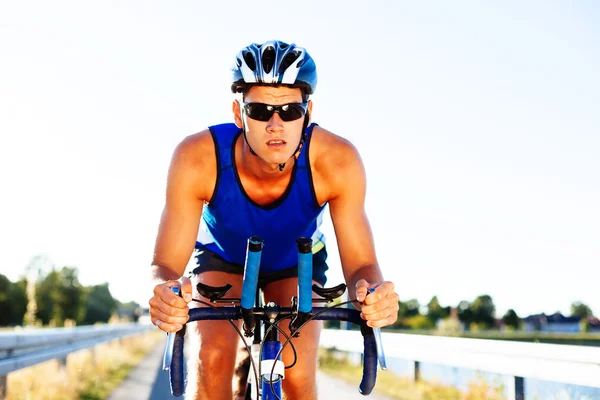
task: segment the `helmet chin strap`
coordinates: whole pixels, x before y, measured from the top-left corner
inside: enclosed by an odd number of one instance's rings
[[[306,130],[308,126],[309,120],[309,115],[308,110],[305,115],[304,121],[303,125],[301,138],[298,145],[291,158],[296,156],[300,152],[305,141],[307,137]],[[253,150],[248,141],[246,132],[245,123],[242,117],[243,130],[244,138],[251,154],[260,158],[257,153]],[[283,171],[287,162],[278,164],[279,171]]]

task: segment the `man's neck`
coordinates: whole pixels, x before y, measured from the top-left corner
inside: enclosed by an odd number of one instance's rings
[[[250,148],[246,142],[242,137],[240,149],[241,149],[239,158],[240,162],[237,166],[238,170],[243,170],[248,175],[264,181],[276,181],[287,178],[292,172],[295,161],[293,157],[286,162],[283,171],[280,171],[278,164],[271,164],[267,163],[259,157],[251,153]]]

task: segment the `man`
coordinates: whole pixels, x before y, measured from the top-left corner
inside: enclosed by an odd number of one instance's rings
[[[357,150],[346,140],[310,122],[312,103],[308,98],[315,90],[317,79],[315,63],[305,49],[277,41],[270,41],[261,45],[253,44],[239,51],[233,71],[232,90],[235,95],[232,108],[235,123],[218,125],[184,139],[175,150],[168,176],[166,203],[160,224],[153,262],[153,275],[159,282],[149,303],[152,322],[165,332],[178,331],[188,321],[188,301],[202,296],[196,291],[196,283],[201,282],[213,286],[234,285],[227,297],[240,297],[247,237],[260,235],[264,240],[259,283],[264,290],[265,300],[286,306],[297,290],[297,253],[295,239],[302,236],[313,238],[314,283],[325,284],[326,252],[318,227],[325,204],[329,204],[344,273],[350,297],[362,301],[361,315],[371,327],[382,327],[396,322],[399,299],[391,282],[384,281],[376,259],[372,235],[364,207],[366,186],[364,169]],[[231,384],[238,344],[237,334],[226,321],[196,322],[193,330],[200,342],[195,399],[232,399]],[[286,371],[283,389],[287,399],[316,399],[317,352],[321,323],[313,320],[294,341],[299,356],[296,365]],[[197,264],[191,280],[182,276],[195,246],[197,250]],[[286,366],[292,362],[292,350],[286,349],[282,356]],[[177,297],[169,288],[181,284],[183,298]],[[376,288],[367,298],[367,288]],[[202,219],[204,229],[198,230]]]

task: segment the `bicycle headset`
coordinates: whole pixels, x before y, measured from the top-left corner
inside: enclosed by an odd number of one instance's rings
[[[231,89],[233,93],[245,93],[252,85],[271,85],[275,86],[282,85],[301,89],[303,94],[303,101],[307,101],[309,95],[314,93],[317,83],[317,75],[315,62],[305,49],[294,44],[288,44],[281,41],[275,40],[259,44],[254,43],[244,48],[237,54],[235,63],[232,69],[233,75]],[[309,121],[309,111],[305,115],[301,138],[299,143],[292,157],[300,151],[307,137],[306,132]],[[248,142],[245,125],[242,118],[244,137],[250,151],[255,156],[259,157]],[[279,170],[283,172],[286,162],[279,165]]]

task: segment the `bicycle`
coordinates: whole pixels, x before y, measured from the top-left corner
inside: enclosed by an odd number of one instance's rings
[[[239,334],[250,357],[250,367],[245,395],[246,400],[267,400],[276,399],[281,400],[282,381],[285,376],[285,369],[293,367],[295,361],[290,366],[284,366],[281,360],[281,354],[286,345],[291,344],[296,360],[297,356],[291,339],[299,336],[302,328],[311,320],[327,320],[346,321],[359,325],[364,344],[363,359],[363,375],[358,391],[364,395],[369,395],[375,385],[378,361],[382,370],[387,369],[379,330],[368,327],[357,309],[338,308],[357,300],[344,302],[331,307],[312,307],[313,302],[331,303],[345,293],[346,285],[342,284],[329,288],[322,288],[312,284],[312,240],[308,238],[297,238],[298,258],[298,295],[291,298],[291,307],[282,307],[272,302],[264,305],[261,291],[257,290],[260,261],[263,245],[262,238],[253,235],[248,241],[241,298],[228,298],[224,297],[232,286],[228,284],[221,287],[214,287],[200,283],[197,284],[198,292],[210,302],[194,299],[208,307],[190,309],[188,322],[203,320],[228,320]],[[183,367],[183,346],[186,325],[178,333],[169,333],[163,361],[163,369],[169,370],[172,395],[178,397],[185,393],[185,379]],[[289,336],[279,327],[279,323],[290,318],[289,328],[291,333]],[[243,334],[233,321],[243,319]],[[254,337],[252,349],[243,337]],[[210,303],[231,303],[232,306],[217,307]],[[287,339],[283,345],[279,340],[279,332]],[[172,289],[179,295],[179,289],[176,285]],[[321,297],[313,300],[312,292]],[[265,333],[260,335],[264,327]]]

